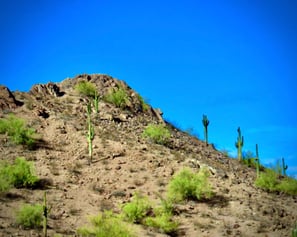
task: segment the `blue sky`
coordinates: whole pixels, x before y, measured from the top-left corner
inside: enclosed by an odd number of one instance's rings
[[[238,126],[240,126],[245,139],[244,150],[255,151],[255,143],[259,144],[260,158],[264,164],[274,163],[276,159],[284,157],[289,166],[288,173],[297,175],[297,112],[296,108],[297,72],[297,0],[248,0],[168,1],[128,1],[99,0],[95,1],[71,0],[58,1],[36,0],[5,0],[0,2],[0,52],[0,67],[1,71],[0,84],[5,84],[12,90],[28,91],[32,85],[37,83],[58,82],[81,73],[104,73],[125,81],[153,105],[162,109],[165,118],[184,129],[192,128],[203,139],[202,115],[206,114],[210,120],[209,131],[209,140],[219,148],[234,153]]]

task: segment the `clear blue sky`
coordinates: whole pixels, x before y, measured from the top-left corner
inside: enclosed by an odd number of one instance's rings
[[[210,120],[209,131],[209,140],[219,148],[228,150],[234,154],[237,134],[237,126],[241,127],[245,140],[244,150],[255,151],[255,143],[259,144],[260,159],[266,164],[272,163],[277,159],[284,157],[289,166],[289,174],[297,174],[297,105],[297,0],[243,0],[201,1],[197,0],[167,1],[152,0],[148,1],[78,0],[18,0],[2,0],[0,4],[0,67],[1,71],[0,84],[5,84],[12,90],[28,91],[34,83],[58,82],[81,73],[104,73],[125,81],[153,105],[162,109],[165,118],[177,124],[183,129],[192,128],[203,138],[202,114],[206,114]]]

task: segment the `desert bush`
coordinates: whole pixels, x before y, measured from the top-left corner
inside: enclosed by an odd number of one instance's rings
[[[0,190],[5,191],[11,187],[12,186],[19,188],[25,187],[26,188],[33,187],[36,182],[38,181],[38,177],[34,175],[34,169],[32,163],[27,161],[23,158],[22,157],[18,157],[12,165],[11,165],[6,162],[1,162],[0,165],[0,175],[1,179],[0,186]]]
[[[169,234],[174,232],[177,230],[178,226],[178,222],[172,220],[172,214],[167,213],[163,213],[152,217],[147,217],[145,220],[145,225],[153,227],[158,229],[162,232]]]
[[[174,202],[180,202],[187,199],[191,199],[198,200],[207,199],[212,197],[212,188],[208,181],[209,173],[207,168],[200,169],[198,173],[195,173],[188,168],[184,168],[179,172],[177,173],[169,183],[168,188],[168,198]]]
[[[134,235],[130,229],[128,228],[126,223],[121,220],[121,218],[110,211],[105,211],[104,213],[100,213],[98,216],[92,217],[90,219],[92,226],[90,227],[83,227],[78,229],[77,232],[79,236],[86,237],[111,237],[109,236],[118,237],[130,237],[134,236]]]
[[[144,222],[145,225],[150,226],[156,228],[162,232],[169,234],[174,233],[177,229],[179,224],[178,222],[173,220],[173,204],[171,200],[163,199],[160,195],[159,197],[161,200],[161,205],[154,207],[153,208],[153,214],[155,215],[147,217]]]
[[[36,135],[34,129],[30,128],[28,128],[25,124],[24,120],[21,119],[12,114],[11,114],[6,118],[0,119],[0,133],[2,134],[6,134],[9,136],[10,140],[16,144],[26,145],[30,149],[34,148],[34,147],[36,143],[36,139],[34,138]]]
[[[149,124],[145,129],[143,132],[143,137],[147,138],[154,142],[154,143],[161,144],[165,144],[167,143],[169,138],[170,138],[170,133],[166,126],[161,124]]]
[[[80,82],[76,84],[75,89],[77,91],[82,95],[89,97],[90,97],[94,98],[96,95],[96,86],[92,83],[88,81],[80,81]]]
[[[278,178],[278,174],[274,171],[270,169],[266,169],[265,172],[260,173],[259,177],[257,178],[255,182],[256,186],[268,191],[276,191],[276,187],[280,182],[280,180]]]
[[[6,163],[1,161],[0,164],[0,193],[3,192],[7,191],[13,186],[8,176],[7,175],[7,165]]]
[[[25,204],[18,210],[16,216],[16,220],[17,224],[18,224],[25,228],[38,228],[42,227],[43,215],[43,206],[38,204],[34,205]]]
[[[127,203],[122,207],[122,211],[124,216],[124,219],[132,223],[141,223],[143,219],[147,214],[150,209],[151,209],[151,205],[149,201],[146,197],[141,196],[139,193],[135,193],[131,202]]]
[[[104,98],[106,102],[113,104],[117,107],[120,108],[125,108],[129,103],[129,97],[126,91],[122,87],[118,87],[120,88],[114,89],[114,88],[107,93]]]
[[[287,177],[282,177],[275,171],[271,169],[265,169],[265,172],[260,173],[259,177],[256,179],[255,184],[258,187],[263,189],[267,191],[273,192],[275,191],[282,192],[293,195],[297,195],[297,180],[293,178]]]

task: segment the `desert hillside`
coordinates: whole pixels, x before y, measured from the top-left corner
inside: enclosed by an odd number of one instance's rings
[[[124,82],[107,75],[96,74],[90,75],[83,74],[61,82],[33,85],[29,92],[11,91],[4,85],[0,86],[0,118],[8,118],[12,112],[16,117],[24,119],[29,127],[34,129],[37,135],[35,147],[29,149],[24,145],[16,145],[9,138],[8,134],[0,134],[0,160],[11,163],[18,157],[23,157],[34,165],[36,174],[40,179],[38,186],[31,188],[19,188],[13,187],[6,191],[0,193],[0,236],[43,236],[42,227],[32,229],[24,228],[16,223],[16,212],[24,204],[42,204],[45,191],[47,195],[47,202],[51,209],[48,216],[48,236],[79,236],[76,229],[89,224],[89,216],[94,216],[107,210],[120,214],[122,205],[131,201],[135,192],[147,197],[154,203],[158,204],[162,198],[166,198],[169,182],[184,167],[188,167],[194,172],[198,172],[205,166],[209,172],[209,179],[213,194],[210,198],[199,200],[191,199],[174,204],[173,218],[179,225],[173,233],[166,233],[160,229],[146,226],[140,223],[130,224],[135,236],[223,236],[267,236],[271,237],[290,236],[297,219],[297,197],[280,192],[267,192],[255,187],[256,170],[230,158],[220,151],[163,120],[161,110],[150,106],[144,102],[141,96]],[[160,124],[167,128],[170,133],[166,143],[156,143],[143,136],[144,131],[149,124]],[[84,81],[92,83],[96,88],[96,95],[98,99],[98,113],[93,105],[93,98],[78,92],[76,85]],[[121,89],[125,92],[125,104],[112,103],[104,98],[111,92]],[[92,159],[90,159],[87,136],[89,118],[92,123],[93,132],[92,147]],[[90,113],[86,113],[88,104],[92,105]]]

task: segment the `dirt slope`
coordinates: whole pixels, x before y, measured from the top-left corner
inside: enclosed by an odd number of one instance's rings
[[[94,215],[103,210],[110,210],[118,211],[121,204],[128,201],[136,190],[146,195],[157,202],[159,193],[165,197],[166,186],[173,174],[184,166],[188,166],[197,171],[201,165],[207,165],[214,171],[210,179],[215,192],[214,198],[207,202],[198,202],[190,201],[177,206],[180,225],[177,236],[289,236],[297,217],[297,197],[264,192],[254,187],[255,171],[228,157],[197,139],[167,124],[171,131],[170,143],[165,146],[154,144],[142,138],[142,132],[147,124],[163,122],[158,111],[151,108],[143,112],[138,94],[123,82],[106,75],[94,75],[80,75],[72,79],[67,79],[59,83],[50,83],[43,85],[34,85],[29,93],[19,92],[11,92],[5,87],[0,87],[0,118],[11,112],[24,119],[42,135],[42,140],[36,150],[29,151],[22,147],[13,145],[7,140],[5,135],[0,135],[0,159],[11,161],[17,157],[22,156],[34,162],[37,174],[51,185],[46,188],[49,203],[52,207],[49,222],[49,237],[59,233],[65,236],[75,236],[76,229],[87,223],[89,215]],[[120,109],[101,100],[99,104],[99,114],[92,114],[95,126],[94,155],[93,163],[88,166],[88,155],[86,135],[86,107],[87,99],[77,94],[73,87],[79,80],[87,80],[96,84],[99,95],[105,95],[109,89],[120,85],[129,93],[130,103],[125,109]],[[0,196],[0,236],[42,236],[42,230],[24,230],[15,225],[15,211],[24,203],[42,203],[44,190],[13,189]],[[137,236],[167,236],[153,229],[136,226]]]

